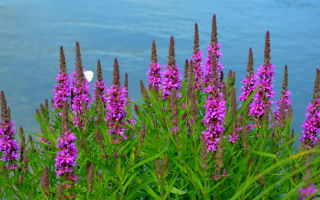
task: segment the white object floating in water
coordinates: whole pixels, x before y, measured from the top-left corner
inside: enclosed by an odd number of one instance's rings
[[[93,78],[94,73],[91,71],[84,71],[83,73],[88,82],[91,82]]]

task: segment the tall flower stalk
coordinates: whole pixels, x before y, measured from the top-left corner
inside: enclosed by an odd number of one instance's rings
[[[201,50],[199,48],[199,36],[198,25],[199,24],[195,23],[194,32],[194,39],[193,54],[191,59],[192,69],[192,73],[194,77],[194,88],[197,89],[202,89],[203,73],[202,64],[203,54]]]
[[[123,133],[125,133],[125,125],[126,113],[125,108],[127,101],[127,90],[126,88],[121,86],[120,83],[120,77],[118,61],[119,60],[115,59],[114,62],[113,82],[109,89],[107,89],[107,97],[106,116],[105,120],[107,124],[108,130],[110,134],[119,135],[122,139],[127,139],[127,136]]]
[[[203,122],[205,124],[206,130],[202,132],[203,135],[206,142],[207,147],[207,151],[216,151],[221,137],[224,131],[224,126],[225,122],[224,119],[226,115],[226,102],[222,92],[220,91],[219,87],[216,61],[214,56],[212,56],[212,69],[213,75],[211,84],[205,89],[209,94],[206,101],[205,106],[206,110]]]
[[[261,84],[261,86],[258,91],[254,97],[253,101],[250,105],[250,115],[256,120],[261,119],[267,106],[271,107],[272,103],[271,98],[275,97],[274,96],[273,83],[274,70],[274,66],[270,63],[270,33],[267,31],[265,39],[264,61],[263,65],[259,67],[257,74],[258,81],[257,82],[257,86]]]
[[[320,69],[317,69],[316,74],[316,78],[315,82],[314,87],[313,99],[309,105],[306,110],[306,118],[302,126],[303,129],[302,134],[301,140],[305,147],[308,149],[313,147],[316,146],[320,136],[319,134],[320,130],[320,93],[319,95],[320,89],[319,91],[320,85]]]
[[[249,51],[248,61],[247,68],[247,73],[245,79],[242,81],[240,82],[244,84],[241,89],[241,95],[239,96],[239,100],[242,101],[246,101],[248,98],[252,93],[255,89],[256,85],[256,77],[253,71],[253,57],[252,48],[250,48]]]
[[[72,91],[73,93],[72,102],[73,122],[75,126],[83,128],[85,127],[83,116],[84,118],[85,111],[88,107],[90,102],[89,85],[87,80],[85,78],[83,72],[83,68],[81,59],[80,48],[79,42],[76,42],[76,71],[74,74],[73,86]]]
[[[157,54],[156,45],[155,41],[152,42],[151,59],[151,64],[148,66],[150,67],[148,73],[147,71],[148,79],[148,88],[151,89],[156,90],[154,91],[159,92],[159,90],[161,87],[161,67],[157,60]]]
[[[284,118],[284,116],[288,116],[289,112],[289,109],[291,105],[291,101],[290,97],[291,93],[288,89],[288,67],[285,65],[283,81],[282,87],[282,91],[280,99],[277,103],[277,106],[274,116],[278,125],[283,124]]]
[[[61,177],[63,177],[65,181],[71,181],[71,185],[74,184],[77,179],[74,169],[76,165],[76,160],[78,156],[78,150],[75,143],[76,138],[74,134],[69,130],[68,121],[68,105],[66,101],[64,104],[63,110],[62,121],[62,131],[60,137],[56,140],[58,141],[58,145],[57,146],[59,150],[56,155],[55,160],[55,166],[57,167],[56,174]]]
[[[220,52],[221,44],[218,43],[217,33],[216,16],[217,15],[213,15],[212,22],[211,42],[209,46],[207,47],[208,55],[206,59],[205,66],[205,72],[204,83],[207,85],[211,83],[212,81],[213,74],[212,69],[212,63],[215,62],[216,62],[217,69],[216,67],[217,72],[217,76],[220,77],[223,69],[223,67],[219,59],[222,55],[221,50]]]
[[[19,149],[17,141],[14,138],[15,132],[14,127],[14,123],[11,119],[10,112],[10,108],[7,106],[4,92],[2,90],[0,94],[1,108],[1,117],[2,121],[0,123],[0,151],[2,154],[1,161],[5,162],[5,167],[8,169],[14,169],[18,166],[16,162],[19,158],[18,153]]]
[[[65,57],[63,48],[61,45],[60,50],[60,70],[56,79],[56,80],[58,83],[58,84],[54,86],[53,109],[62,109],[63,105],[63,102],[68,101],[70,100],[71,95],[70,78],[68,74],[67,74]]]
[[[105,107],[107,99],[106,98],[106,87],[102,76],[102,72],[100,60],[98,60],[97,63],[97,80],[94,85],[95,96],[95,100],[97,100],[97,97],[100,97]]]
[[[164,100],[170,98],[172,88],[173,89],[177,90],[177,97],[181,97],[181,94],[179,93],[178,92],[180,90],[181,86],[181,79],[178,67],[176,65],[175,57],[174,40],[173,36],[171,36],[170,41],[169,52],[168,59],[168,63],[165,70],[163,74],[163,80],[162,84],[163,94],[163,98]]]

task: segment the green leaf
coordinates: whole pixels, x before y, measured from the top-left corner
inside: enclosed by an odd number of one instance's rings
[[[171,189],[171,193],[179,195],[183,195],[187,193],[186,191],[183,191],[175,187],[172,187]],[[166,188],[169,186],[165,186]]]

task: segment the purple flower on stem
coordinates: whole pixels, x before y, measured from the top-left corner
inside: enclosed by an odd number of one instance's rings
[[[115,59],[114,64],[114,74],[113,83],[107,91],[107,97],[106,116],[105,120],[107,124],[108,130],[110,134],[114,134],[119,135],[122,139],[127,139],[127,136],[124,135],[125,128],[124,127],[126,123],[125,118],[126,118],[126,114],[125,107],[127,103],[127,89],[124,87],[120,86],[120,81],[119,68],[117,59]]]
[[[156,44],[154,40],[152,43],[152,45],[151,62],[149,70],[147,73],[148,77],[148,88],[151,88],[158,92],[161,87],[161,67],[159,63],[157,61],[157,57]]]
[[[212,81],[213,74],[212,70],[213,58],[214,57],[217,73],[218,78],[220,78],[223,67],[219,59],[222,55],[222,53],[220,50],[221,46],[222,45],[218,43],[217,33],[216,18],[216,17],[217,16],[213,15],[212,23],[211,42],[209,46],[207,47],[208,55],[206,59],[205,66],[205,72],[204,83],[207,85],[211,83]]]
[[[75,174],[74,173],[74,168],[76,165],[76,161],[78,154],[78,150],[77,150],[75,142],[76,138],[74,134],[68,131],[64,131],[58,139],[58,143],[57,148],[58,146],[59,150],[57,153],[55,160],[55,166],[58,168],[56,172],[58,176],[62,176],[68,180],[77,180],[77,178]]]
[[[306,119],[303,124],[302,127],[303,128],[301,140],[307,148],[314,147],[317,143],[319,141],[319,137],[320,117],[320,97],[318,97],[311,102],[307,108],[306,112]]]
[[[273,83],[272,85],[274,73],[274,67],[270,62],[270,36],[269,32],[266,33],[265,46],[265,63],[261,66],[259,68],[257,73],[258,81],[256,85],[256,86],[261,85],[261,86],[258,90],[253,99],[253,101],[250,105],[250,112],[249,110],[250,115],[257,119],[261,118],[263,116],[265,108],[268,106],[271,106],[272,102],[271,100],[274,96]]]
[[[87,109],[89,105],[90,102],[89,85],[88,81],[85,78],[83,74],[83,68],[81,62],[80,47],[78,41],[76,44],[76,70],[73,74],[74,79],[73,82],[73,88],[72,93],[73,91],[72,106],[71,105],[74,116],[73,119],[75,126],[83,128],[85,126],[83,117],[85,113],[85,109]]]
[[[274,111],[274,116],[278,125],[279,124],[281,123],[281,109],[283,109],[285,116],[287,116],[289,112],[289,108],[291,104],[291,100],[290,98],[291,92],[288,90],[283,90],[280,99],[277,103],[277,107],[275,113]]]
[[[174,41],[174,39],[171,35],[170,41],[169,54],[168,58],[169,60],[165,70],[163,74],[164,77],[163,82],[163,98],[164,100],[169,98],[171,94],[171,90],[174,89],[177,91],[180,90],[181,86],[181,79],[179,71],[175,63]],[[177,97],[181,97],[181,93],[177,93]]]
[[[194,88],[196,89],[198,88],[203,89],[201,88],[202,86],[203,75],[202,62],[203,54],[201,50],[199,48],[199,39],[198,26],[196,22],[195,26],[194,39],[194,50],[193,55],[191,59],[192,67],[192,72],[194,76]]]
[[[206,92],[210,93],[209,94],[208,98],[207,98],[205,106],[206,110],[205,115],[203,122],[206,126],[206,130],[202,132],[203,135],[206,142],[207,148],[207,152],[212,151],[216,151],[217,149],[220,138],[220,135],[223,134],[224,130],[224,126],[223,126],[225,123],[224,119],[226,115],[226,102],[222,92],[219,89],[217,79],[217,69],[216,71],[217,66],[214,57],[212,62],[213,66],[212,68],[213,72],[212,85],[210,85],[206,88]]]
[[[313,99],[307,108],[306,119],[303,124],[302,127],[303,128],[301,140],[307,149],[316,145],[319,140],[320,124],[320,97],[319,93],[320,89],[319,90],[320,84],[320,69],[317,69],[316,72],[316,79],[315,79]]]
[[[319,189],[315,187],[315,184],[310,184],[308,187],[300,189],[301,190],[298,190],[299,195],[300,195],[298,199],[299,200],[303,200],[307,198],[308,197],[314,196],[318,190]],[[312,198],[310,199],[316,199],[314,198],[316,197]]]
[[[5,162],[5,167],[8,169],[15,169],[17,166],[16,162],[18,159],[18,153],[19,149],[17,141],[14,138],[15,133],[14,126],[14,122],[12,121],[11,120],[9,107],[7,107],[4,93],[1,91],[0,95],[2,114],[2,120],[0,123],[0,151],[2,154],[2,156],[0,160]]]
[[[240,82],[245,84],[241,87],[242,91],[240,97],[239,95],[239,100],[242,101],[246,101],[248,98],[252,93],[255,89],[256,85],[256,79],[255,74],[249,74],[251,75],[247,75],[245,79],[242,81]]]
[[[123,126],[125,125],[124,120],[126,116],[125,106],[127,102],[127,89],[120,86],[118,87],[114,85],[111,85],[109,89],[107,89],[107,108],[106,106],[107,114],[105,120],[107,123],[108,129],[110,134],[116,134],[120,136],[124,139],[127,139],[127,136],[124,135],[124,130],[125,130]]]
[[[99,96],[101,99],[104,105],[106,105],[106,100],[107,102],[106,95],[106,87],[102,77],[102,72],[100,60],[98,60],[97,63],[97,80],[94,85],[94,94]],[[95,96],[94,99],[96,100],[97,97]]]
[[[75,175],[74,168],[76,165],[76,160],[78,156],[78,150],[75,143],[76,138],[74,134],[69,130],[68,125],[68,106],[67,102],[64,102],[62,120],[62,131],[60,136],[57,140],[58,142],[57,146],[59,150],[56,155],[55,160],[55,165],[57,168],[56,174],[59,176],[63,177],[66,181],[70,181],[73,183],[77,180],[77,176]]]
[[[63,102],[67,100],[71,97],[70,78],[66,71],[66,66],[64,53],[62,45],[60,48],[60,70],[56,79],[56,80],[58,83],[58,85],[55,85],[54,88],[53,107],[55,109],[62,108],[63,106]]]

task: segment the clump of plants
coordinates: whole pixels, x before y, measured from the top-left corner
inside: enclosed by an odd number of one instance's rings
[[[0,160],[0,199],[175,199],[315,199],[320,197],[320,141],[319,137],[320,119],[320,70],[317,69],[312,100],[306,110],[306,118],[302,126],[302,133],[295,134],[291,126],[293,109],[291,105],[287,66],[284,67],[284,74],[281,94],[275,99],[273,80],[275,67],[271,62],[270,32],[265,33],[264,63],[254,72],[253,51],[249,49],[247,73],[241,83],[241,94],[237,98],[235,74],[231,69],[224,77],[223,65],[220,61],[222,54],[217,35],[216,16],[214,15],[212,21],[211,41],[204,55],[199,46],[198,25],[195,23],[193,53],[185,62],[183,78],[175,59],[174,37],[170,39],[167,65],[161,66],[157,59],[156,42],[152,41],[151,62],[148,72],[147,86],[140,80],[142,101],[134,102],[128,94],[128,74],[121,83],[118,59],[114,60],[112,84],[108,88],[103,80],[101,62],[97,62],[96,82],[92,93],[83,69],[79,42],[76,43],[76,68],[70,75],[67,71],[64,50],[60,47],[60,67],[51,103],[47,99],[36,111],[36,118],[39,123],[41,132],[28,134],[28,138],[22,129],[15,131],[4,92],[1,92],[0,151]]]

